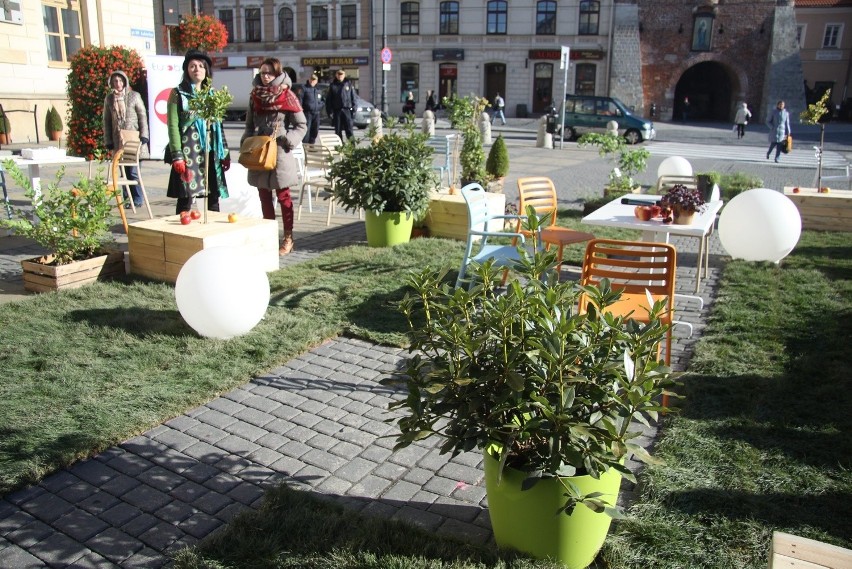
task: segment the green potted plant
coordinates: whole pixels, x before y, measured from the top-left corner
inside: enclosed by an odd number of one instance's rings
[[[486,188],[488,182],[485,167],[486,156],[483,147],[482,138],[478,122],[484,110],[489,104],[487,99],[471,94],[464,98],[454,97],[443,99],[452,126],[459,130],[460,148],[453,153],[453,159],[458,161],[460,168],[460,182],[462,187],[474,181]],[[454,184],[457,180],[453,179],[451,183],[451,193],[454,193]]]
[[[489,191],[503,192],[503,183],[509,169],[509,157],[507,147],[502,135],[499,135],[490,149],[485,165],[486,171],[491,180],[489,184]]]
[[[56,106],[51,106],[45,118],[45,129],[51,141],[56,141],[60,140],[63,129],[63,123],[59,113],[55,107]]]
[[[8,118],[3,111],[0,111],[0,144],[8,144],[10,141],[11,126]]]
[[[98,279],[125,273],[123,252],[116,249],[111,250],[106,246],[113,240],[109,229],[112,221],[110,200],[112,196],[101,171],[92,180],[82,175],[70,188],[61,187],[65,168],[60,168],[55,179],[48,184],[38,196],[34,191],[28,178],[12,160],[5,160],[3,164],[12,179],[25,189],[25,195],[31,203],[31,209],[13,208],[13,219],[0,219],[0,227],[12,230],[17,235],[33,240],[49,252],[44,256],[22,261],[24,284],[27,290],[38,292],[78,286]]]
[[[353,139],[348,140],[340,149],[338,157],[330,169],[329,175],[334,181],[333,198],[347,211],[364,210],[368,245],[375,247],[390,246],[410,241],[414,220],[425,217],[429,207],[429,192],[434,190],[440,185],[432,167],[432,150],[426,143],[429,135],[417,132],[414,124],[409,122],[396,129],[391,129],[382,136],[375,136],[375,132],[370,133],[371,144],[358,146]]]
[[[633,178],[638,174],[645,171],[650,153],[645,149],[629,149],[625,140],[616,133],[586,133],[577,140],[580,147],[593,146],[597,147],[600,156],[609,159],[613,165],[608,182],[604,189],[604,196],[616,197],[631,192],[637,192],[642,188]]]
[[[831,95],[831,89],[827,89],[818,101],[810,105],[800,113],[800,123],[808,125],[819,125],[820,129],[820,138],[818,156],[817,188],[822,189],[822,169],[825,125],[822,120],[825,115],[829,113],[828,107]]]
[[[470,289],[450,287],[444,280],[449,270],[426,269],[409,277],[411,289],[399,306],[408,320],[412,354],[402,374],[409,394],[390,406],[404,414],[398,421],[397,450],[434,435],[445,439],[440,452],[456,454],[475,449],[483,451],[489,513],[498,546],[521,550],[538,557],[551,557],[573,568],[587,567],[605,539],[615,507],[621,477],[636,480],[626,460],[630,454],[642,462],[652,459],[636,442],[633,420],[645,422],[663,409],[656,400],[675,383],[672,372],[658,360],[657,347],[667,330],[659,320],[663,302],[650,307],[650,323],[644,324],[607,314],[605,309],[621,296],[605,283],[599,288],[579,286],[575,281],[560,281],[555,270],[555,252],[544,252],[535,236],[543,221],[528,207],[526,227],[532,234],[533,253],[520,248],[521,258],[504,289],[500,285],[504,272],[489,261],[472,268],[481,284]],[[577,312],[578,296],[588,294],[592,304],[587,312]],[[399,375],[384,382],[399,381]]]

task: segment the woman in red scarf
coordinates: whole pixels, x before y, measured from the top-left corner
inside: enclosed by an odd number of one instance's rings
[[[262,63],[259,74],[254,78],[242,141],[251,136],[270,135],[277,133],[278,149],[276,169],[268,171],[248,171],[248,183],[258,189],[264,219],[275,219],[274,199],[278,200],[282,212],[284,235],[279,251],[280,256],[291,253],[294,244],[292,235],[293,229],[294,211],[290,188],[299,182],[299,168],[291,150],[300,144],[306,133],[306,119],[297,97],[291,90],[291,78],[283,71],[280,61],[275,58],[267,58]]]

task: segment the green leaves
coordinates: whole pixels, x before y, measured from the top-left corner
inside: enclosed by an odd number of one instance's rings
[[[213,89],[211,80],[207,77],[204,81],[196,97],[191,98],[188,103],[189,109],[202,118],[210,122],[221,122],[224,118],[228,109],[234,97],[229,92],[227,86],[217,89]]]
[[[649,306],[650,324],[644,324],[609,314],[605,309],[621,297],[605,280],[599,287],[585,287],[555,278],[553,254],[541,251],[535,237],[531,238],[534,254],[519,248],[522,258],[505,288],[501,288],[502,270],[489,261],[472,267],[480,282],[469,290],[452,288],[444,281],[448,272],[428,269],[410,275],[410,292],[399,306],[408,321],[413,356],[405,372],[409,393],[407,400],[394,407],[408,412],[399,422],[398,445],[405,446],[435,425],[442,425],[438,435],[446,438],[442,451],[454,453],[494,445],[503,464],[536,476],[587,474],[597,476],[613,468],[629,478],[636,478],[622,463],[631,452],[639,461],[650,461],[647,451],[631,442],[639,433],[629,431],[632,417],[654,416],[660,408],[656,400],[674,381],[670,370],[657,361],[657,345],[665,338],[666,328],[658,319],[665,303]],[[597,511],[611,507],[597,497],[574,497]],[[526,227],[535,235],[543,220],[528,209]],[[577,308],[581,294],[590,297],[590,312],[580,313]]]
[[[64,264],[91,256],[112,238],[109,232],[112,206],[110,202],[111,195],[108,191],[102,172],[98,172],[94,179],[87,179],[82,174],[69,191],[59,187],[64,175],[64,167],[60,168],[55,179],[46,186],[41,196],[37,198],[28,178],[11,159],[4,161],[4,167],[14,181],[25,189],[25,195],[31,201],[32,209],[13,208],[13,220],[0,219],[0,226],[11,230],[16,234],[33,240],[53,253],[56,264]]]

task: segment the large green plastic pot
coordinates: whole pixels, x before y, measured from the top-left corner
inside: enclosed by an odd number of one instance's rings
[[[543,479],[527,490],[521,490],[521,484],[525,477],[525,473],[509,468],[504,468],[502,479],[498,482],[499,463],[488,452],[484,452],[484,462],[487,498],[492,527],[497,545],[502,548],[509,548],[524,552],[536,558],[556,560],[570,569],[582,569],[591,564],[605,540],[612,518],[604,513],[596,513],[579,503],[569,517],[559,509],[565,503],[564,488],[557,479]],[[614,505],[617,499],[622,475],[611,469],[597,480],[589,476],[570,477],[571,481],[579,488],[581,493],[601,492],[606,495],[601,498]]]
[[[373,247],[387,247],[409,242],[413,225],[413,217],[410,213],[398,212],[385,212],[379,213],[368,211],[364,213],[368,246]]]

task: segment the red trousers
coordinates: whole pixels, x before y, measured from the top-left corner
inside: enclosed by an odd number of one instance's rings
[[[291,234],[293,230],[294,220],[294,210],[289,188],[274,190],[258,188],[263,217],[265,219],[275,220],[276,217],[273,198],[273,192],[280,205],[284,229],[285,234]]]

